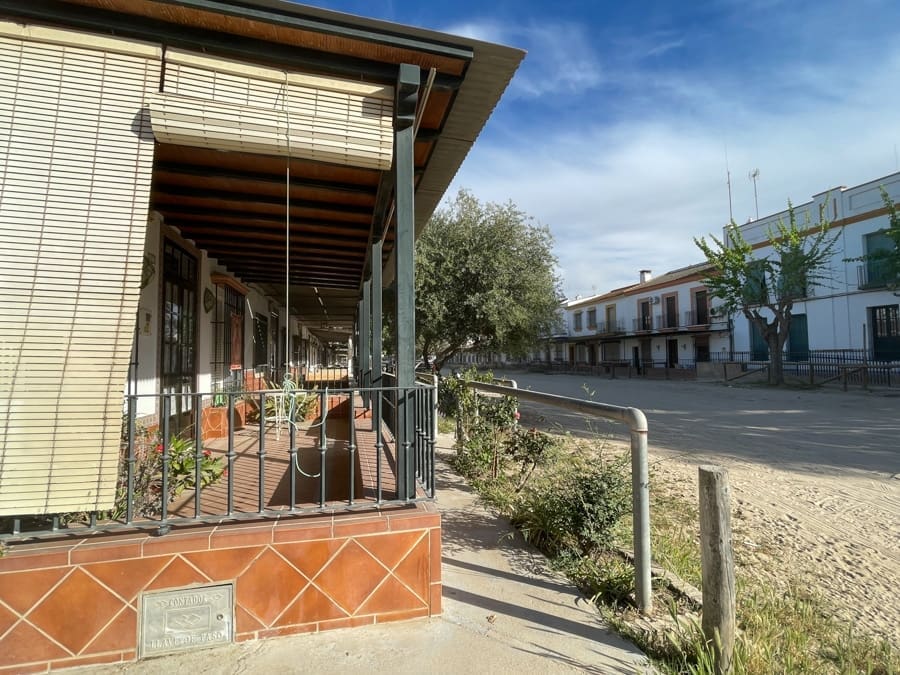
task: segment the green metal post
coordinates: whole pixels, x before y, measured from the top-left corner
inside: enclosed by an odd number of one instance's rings
[[[414,433],[414,402],[412,394],[415,383],[415,316],[414,249],[415,227],[414,208],[414,124],[420,79],[420,69],[418,65],[400,64],[395,95],[394,148],[395,209],[396,217],[394,249],[395,257],[396,301],[396,351],[397,360],[396,383],[399,389],[397,399],[398,408],[397,469],[398,499],[411,499],[415,497],[414,456],[412,449]]]
[[[371,386],[375,389],[379,389],[382,385],[382,377],[383,365],[382,361],[383,341],[382,282],[382,254],[383,242],[380,240],[372,244],[372,275],[371,280],[372,284],[371,299],[372,343],[372,379]],[[375,430],[375,426],[381,422],[373,413],[372,422],[372,429]],[[374,396],[381,396],[380,392],[375,391]]]
[[[371,305],[370,301],[371,289],[371,281],[368,280],[363,283],[363,293],[360,305],[360,366],[362,373],[361,387],[367,388],[370,386],[371,376],[371,340],[370,319]],[[369,403],[368,395],[365,395],[366,406]]]

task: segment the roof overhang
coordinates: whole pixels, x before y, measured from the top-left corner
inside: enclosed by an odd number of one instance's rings
[[[420,66],[423,86],[432,85],[423,110],[415,145],[415,233],[426,225],[523,58],[523,51],[467,38],[274,0],[0,0],[0,14],[15,20],[61,26],[98,34],[110,34],[264,66],[394,86],[401,62]],[[152,207],[189,239],[246,284],[255,285],[274,298],[283,298],[289,273],[291,313],[301,316],[321,338],[333,340],[352,331],[361,285],[374,261],[369,260],[370,243],[384,237],[383,261],[386,284],[392,277],[393,235],[390,222],[390,183],[384,171],[303,159],[159,144],[156,151]],[[288,167],[290,171],[290,264],[286,263]]]

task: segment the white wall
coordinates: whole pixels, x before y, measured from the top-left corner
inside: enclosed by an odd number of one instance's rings
[[[148,222],[145,243],[145,254],[151,255],[155,265],[154,275],[147,286],[142,289],[138,308],[137,353],[137,379],[126,391],[140,395],[157,393],[157,366],[160,332],[160,282],[162,275],[162,263],[160,247],[161,216],[156,212],[152,212]],[[139,398],[137,415],[149,415],[156,413],[156,402],[150,398]]]
[[[864,263],[850,260],[865,254],[865,236],[889,225],[888,216],[872,214],[883,207],[880,189],[882,185],[894,201],[900,200],[900,172],[851,188],[837,188],[814,196],[812,200],[794,208],[798,224],[803,224],[808,213],[812,222],[818,222],[820,204],[825,204],[825,217],[830,220],[850,219],[849,223],[836,226],[837,244],[828,266],[831,279],[826,284],[816,287],[809,298],[794,305],[793,314],[807,314],[810,349],[858,349],[871,346],[868,307],[897,304],[900,300],[886,289],[860,290],[858,270]],[[769,227],[773,228],[780,218],[786,222],[788,213],[784,211],[741,226],[742,235],[751,244],[767,240]],[[750,347],[750,331],[748,319],[741,315],[734,317],[734,349],[746,352]],[[765,246],[754,251],[754,257],[761,259],[773,253],[771,247]]]

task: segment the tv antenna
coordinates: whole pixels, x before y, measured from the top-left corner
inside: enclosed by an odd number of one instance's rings
[[[758,202],[757,185],[757,180],[760,174],[759,168],[755,168],[750,171],[748,175],[749,179],[753,182],[754,190],[754,198],[755,204],[756,220],[760,219],[759,218]]]
[[[726,176],[726,182],[728,191],[729,211],[729,223],[732,223],[734,220],[733,216],[732,199],[732,194],[730,176],[730,170],[728,161],[727,144],[725,150]]]

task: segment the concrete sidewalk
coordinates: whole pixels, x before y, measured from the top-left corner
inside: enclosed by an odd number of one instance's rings
[[[569,582],[548,570],[544,557],[523,543],[506,522],[477,505],[474,493],[447,465],[453,437],[442,434],[438,446],[437,477],[438,505],[443,521],[443,615],[438,618],[333,631],[252,642],[158,658],[132,664],[74,669],[67,672],[99,674],[127,673],[136,674],[162,673],[223,674],[256,673],[315,673],[319,675],[365,672],[401,674],[410,673],[514,673],[518,674],[583,672],[600,673],[652,673],[644,655],[635,647],[603,626],[596,611]]]

